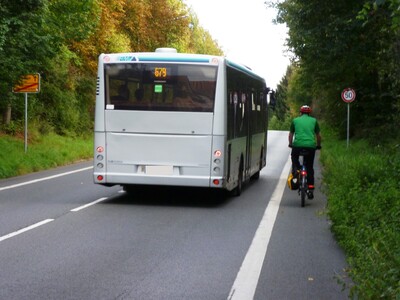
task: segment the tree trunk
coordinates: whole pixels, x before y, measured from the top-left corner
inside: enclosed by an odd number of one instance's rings
[[[9,103],[8,106],[4,109],[3,114],[3,124],[7,125],[10,124],[11,118],[11,106]]]

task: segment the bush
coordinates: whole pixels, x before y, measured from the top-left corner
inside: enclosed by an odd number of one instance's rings
[[[332,136],[324,137],[324,148],[321,153],[321,157],[324,167],[324,181],[327,187],[328,201],[328,213],[333,223],[332,229],[339,243],[346,252],[350,266],[349,273],[355,284],[351,290],[351,296],[363,299],[400,299],[400,176],[399,172],[400,164],[400,155],[396,144],[373,148],[364,141],[352,141],[351,146],[346,150],[346,143]]]
[[[288,115],[283,121],[279,119],[276,115],[274,115],[270,118],[268,126],[269,131],[270,130],[289,130],[291,122],[291,117]]]

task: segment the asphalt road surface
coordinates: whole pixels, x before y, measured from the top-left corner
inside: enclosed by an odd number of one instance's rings
[[[344,255],[332,236],[325,209],[326,198],[317,187],[314,200],[307,201],[305,207],[301,208],[299,195],[285,186],[289,168],[289,150],[287,146],[287,132],[270,131],[268,139],[267,167],[262,170],[260,178],[246,184],[240,197],[225,197],[207,190],[167,188],[140,188],[134,196],[129,196],[118,186],[109,188],[93,184],[91,162],[84,163],[0,181],[0,299],[172,299],[348,299],[348,289],[343,290],[337,279],[345,278],[346,261]],[[316,167],[317,186],[320,181],[320,170],[317,162]]]

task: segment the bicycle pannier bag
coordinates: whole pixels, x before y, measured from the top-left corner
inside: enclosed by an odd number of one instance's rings
[[[287,180],[287,184],[289,188],[289,189],[293,190],[297,190],[299,187],[299,182],[298,178],[294,177],[292,173],[290,171],[290,173]]]

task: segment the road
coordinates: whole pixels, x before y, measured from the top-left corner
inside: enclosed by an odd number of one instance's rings
[[[143,188],[133,197],[127,196],[118,185],[111,188],[93,185],[91,174],[91,162],[84,163],[0,181],[0,299],[226,299],[346,299],[348,295],[337,282],[337,276],[344,276],[345,257],[330,233],[329,222],[325,213],[326,197],[317,190],[314,199],[301,209],[298,195],[284,186],[288,168],[287,132],[270,131],[269,135],[267,167],[262,170],[260,178],[245,185],[242,196],[234,198],[224,198],[219,194],[197,189]],[[316,167],[318,183],[320,179],[319,163]]]

